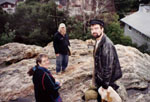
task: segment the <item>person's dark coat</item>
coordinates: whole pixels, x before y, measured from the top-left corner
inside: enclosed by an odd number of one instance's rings
[[[69,54],[69,50],[68,46],[70,46],[70,44],[69,39],[67,34],[66,33],[64,37],[61,33],[60,35],[60,32],[56,32],[54,36],[53,47],[54,45],[55,54],[61,54],[65,55]]]
[[[118,79],[122,77],[122,73],[116,50],[113,44],[109,38],[104,34],[104,35],[101,40],[94,54],[95,68],[94,74],[94,78],[96,86],[97,87],[99,88],[101,86],[106,89],[109,87],[107,86],[111,86],[115,89],[119,88],[118,87],[114,82]]]
[[[58,90],[60,88],[59,84],[56,83],[55,80],[51,74],[46,68],[40,67],[36,67],[36,69],[33,76],[33,81],[34,85],[35,95],[36,102],[56,102],[56,98],[57,99],[59,95]]]

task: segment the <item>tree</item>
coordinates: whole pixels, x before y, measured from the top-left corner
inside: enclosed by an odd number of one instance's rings
[[[34,2],[39,2],[41,0],[26,0],[25,3],[28,4]]]
[[[18,6],[15,13],[13,14],[13,18],[11,22],[11,26],[14,31],[15,31],[15,36],[16,34],[14,41],[15,41],[28,44],[35,44],[45,46],[48,42],[52,41],[53,34],[56,32],[58,24],[59,23],[65,18],[65,16],[63,12],[57,10],[56,5],[53,1],[51,1],[47,3],[34,2],[27,4],[26,3],[18,5]]]
[[[0,8],[0,45],[2,45],[6,43],[11,42],[13,40],[14,36],[13,32],[11,32],[10,27],[10,15],[8,15],[4,10],[3,12],[2,8]]]
[[[124,32],[122,28],[121,29],[120,24],[118,20],[117,21],[118,17],[117,15],[114,15],[114,19],[116,19],[112,22],[110,22],[106,28],[106,30],[105,30],[108,37],[112,40],[114,44],[118,44],[129,45],[127,46],[132,45],[132,42],[130,37],[126,36],[124,36],[123,32],[124,34]]]
[[[89,32],[85,33],[84,30],[84,22],[77,20],[76,17],[71,17],[66,20],[67,30],[69,33],[69,38],[72,39],[78,39],[85,40],[91,38],[91,34]]]
[[[123,18],[128,12],[137,11],[137,10],[139,6],[139,0],[114,0],[115,4],[115,6],[117,13],[120,17],[121,18]]]
[[[4,10],[3,12],[2,8],[0,8],[0,38],[1,36],[1,35],[4,31],[5,33],[5,24],[7,23],[8,19],[8,15]]]

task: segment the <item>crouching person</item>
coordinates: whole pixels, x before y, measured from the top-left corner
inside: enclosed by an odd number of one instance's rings
[[[47,68],[49,67],[50,63],[47,55],[43,54],[40,54],[36,59],[36,66],[32,68],[28,71],[29,76],[33,76],[32,78],[34,86],[34,90],[36,102],[62,102],[62,100],[60,96],[59,97],[59,93],[58,91],[60,88],[60,86],[58,82],[55,82],[55,80],[51,73]]]

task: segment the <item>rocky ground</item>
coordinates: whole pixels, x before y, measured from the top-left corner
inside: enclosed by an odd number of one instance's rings
[[[45,47],[41,47],[33,45],[27,45],[16,43],[11,43],[1,46],[0,47],[0,102],[34,102],[34,94],[33,87],[32,78],[27,75],[28,70],[35,65],[35,57],[40,53],[45,53],[49,55],[50,60],[51,64],[49,69],[57,80],[61,82],[62,86],[60,90],[60,93],[62,97],[64,102],[84,102],[81,98],[85,90],[87,90],[91,83],[93,64],[92,52],[93,46],[92,48],[93,41],[89,40],[85,42],[80,40],[71,40],[71,50],[72,54],[69,58],[69,65],[66,72],[60,75],[55,75],[55,56],[53,48],[52,43],[50,43]],[[124,102],[150,102],[150,88],[149,84],[150,80],[150,56],[146,54],[141,53],[136,49],[131,47],[119,45],[115,45],[117,50],[123,73],[123,77],[117,82],[121,87],[118,91]],[[94,99],[88,102],[96,102]]]

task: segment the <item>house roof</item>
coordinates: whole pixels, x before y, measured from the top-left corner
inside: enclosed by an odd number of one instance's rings
[[[0,5],[7,2],[12,4],[16,4],[17,0],[0,0]]]
[[[126,18],[121,19],[121,21],[127,24],[138,31],[144,34],[149,37],[150,37],[150,12],[145,12],[139,11],[137,12],[125,17]]]

